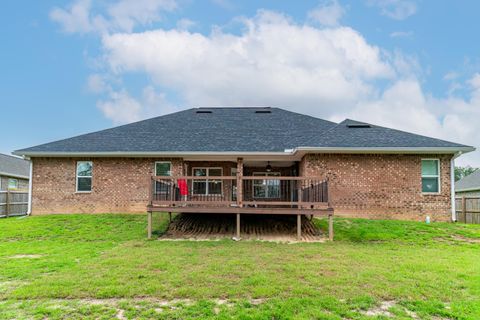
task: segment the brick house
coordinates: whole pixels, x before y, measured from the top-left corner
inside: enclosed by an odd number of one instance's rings
[[[32,183],[32,214],[166,211],[172,212],[279,213],[311,214],[335,211],[336,215],[363,217],[421,220],[428,214],[433,220],[446,220],[456,219],[452,208],[454,159],[463,153],[474,151],[472,147],[351,120],[336,123],[276,108],[194,108],[159,117],[16,151],[15,154],[31,159],[33,164]]]

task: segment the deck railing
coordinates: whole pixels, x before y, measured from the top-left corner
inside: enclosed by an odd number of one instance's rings
[[[263,176],[243,176],[239,177],[231,176],[180,176],[176,177],[166,176],[152,176],[150,186],[150,204],[162,206],[193,206],[198,205],[241,207],[257,207],[270,208],[274,207],[313,208],[317,205],[328,203],[328,181],[322,178],[307,177]]]

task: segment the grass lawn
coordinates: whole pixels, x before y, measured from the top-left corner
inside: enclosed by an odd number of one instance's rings
[[[100,215],[59,215],[0,219],[0,319],[199,319],[455,319],[480,319],[480,226],[442,223],[427,224],[412,222],[335,219],[336,242],[330,243],[308,243],[284,244],[253,241],[146,241],[146,215]],[[166,227],[166,219],[159,214],[154,220],[158,233]],[[326,230],[326,220],[317,220],[318,225]]]

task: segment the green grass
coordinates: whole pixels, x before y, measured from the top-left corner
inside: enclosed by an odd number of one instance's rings
[[[284,244],[253,241],[146,241],[146,217],[137,215],[58,215],[0,219],[0,319],[110,319],[116,317],[131,319],[369,319],[480,319],[480,226],[442,223],[427,224],[414,222],[335,219],[336,242]],[[165,215],[155,215],[156,235],[166,227]],[[319,227],[326,230],[326,220],[317,220]]]

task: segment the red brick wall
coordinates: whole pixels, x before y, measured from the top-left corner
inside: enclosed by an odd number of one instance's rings
[[[416,155],[319,155],[306,155],[300,164],[300,175],[328,177],[329,181],[330,201],[335,210],[335,214],[362,217],[408,219],[423,220],[427,214],[435,220],[450,220],[450,156],[441,155],[436,158],[441,159],[441,193],[437,195],[425,195],[421,193],[421,160],[424,156]],[[144,212],[148,201],[149,177],[153,174],[155,161],[172,161],[172,175],[183,175],[188,164],[179,159],[105,158],[82,159],[64,158],[33,158],[33,171],[32,214],[61,213]],[[93,160],[92,193],[75,193],[75,170],[77,160]],[[210,163],[188,162],[189,175],[193,166],[224,166],[224,175],[230,175],[229,167],[234,167],[235,163]]]
[[[300,165],[300,173],[304,176],[320,176],[329,178],[329,190],[330,202],[336,213],[334,214],[355,217],[362,217],[423,220],[427,214],[434,220],[448,221],[451,217],[451,204],[450,155],[427,156],[421,155],[390,155],[336,154],[312,154],[304,156]],[[427,195],[421,193],[421,158],[440,158],[441,184],[441,193],[437,195]]]
[[[80,159],[66,158],[33,158],[32,214],[63,213],[94,213],[117,212],[145,212],[148,199],[150,177],[154,172],[154,161],[172,161],[172,175],[183,175],[182,159],[153,159],[131,158],[95,158],[91,159],[85,158]],[[93,160],[92,193],[76,193],[76,164],[77,160]]]

